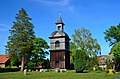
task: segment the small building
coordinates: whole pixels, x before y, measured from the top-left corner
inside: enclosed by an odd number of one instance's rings
[[[10,63],[10,61],[8,57],[8,54],[0,54],[0,68],[4,68],[8,66]]]
[[[102,56],[97,56],[98,62],[99,67],[104,68],[108,67],[107,66],[106,63],[107,55],[100,55]]]
[[[68,34],[64,32],[64,24],[61,17],[59,16],[58,20],[56,24],[56,31],[55,31],[51,34],[49,38],[50,40],[50,68],[53,69],[57,68],[62,69],[69,69],[70,67],[70,48],[68,47],[70,47],[69,43],[70,39],[68,35],[66,35]]]

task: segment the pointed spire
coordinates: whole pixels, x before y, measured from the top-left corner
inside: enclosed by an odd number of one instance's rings
[[[62,20],[61,16],[60,18],[59,16],[57,23],[63,23]]]
[[[58,20],[56,24],[60,24],[64,25],[64,24],[61,17],[61,13],[59,13],[59,15]]]
[[[62,30],[64,30],[63,26],[66,24],[64,24],[60,15],[62,14],[60,12],[59,15],[57,23],[56,22],[57,30],[61,31],[60,30],[64,31]]]

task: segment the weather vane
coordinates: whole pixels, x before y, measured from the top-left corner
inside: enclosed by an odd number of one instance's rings
[[[59,12],[59,17],[61,17],[61,12]]]

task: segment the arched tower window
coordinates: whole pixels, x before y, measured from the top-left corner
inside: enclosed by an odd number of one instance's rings
[[[58,41],[55,42],[55,47],[60,47],[60,42]]]

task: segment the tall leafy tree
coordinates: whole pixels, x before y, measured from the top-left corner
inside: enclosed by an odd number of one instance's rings
[[[120,45],[119,41],[120,43],[120,24],[116,25],[118,26],[112,26],[109,28],[104,32],[105,36],[105,40],[110,43],[108,44],[111,46],[112,46],[110,54],[113,54],[115,58],[115,63],[116,69],[117,71],[120,67],[120,61],[119,63],[120,59],[120,51],[119,53],[120,49],[119,45],[120,47]]]
[[[107,43],[108,41],[110,46],[114,45],[114,44],[119,42],[120,40],[120,24],[116,25],[118,26],[112,26],[109,28],[104,32],[105,36],[105,41],[106,39]]]
[[[46,58],[47,55],[49,55],[49,53],[47,49],[49,48],[49,46],[45,40],[44,39],[35,37],[33,40],[33,48],[31,58],[30,57],[30,62],[28,63],[32,62],[34,65],[36,67],[40,65],[42,65],[42,63],[43,63],[45,58]]]
[[[70,61],[71,69],[74,69],[74,63],[75,55],[77,51],[76,51],[78,48],[77,44],[76,46],[74,42],[70,42]]]
[[[10,35],[8,38],[10,40],[7,42],[6,49],[7,53],[11,54],[10,55],[10,58],[14,59],[12,58],[17,57],[21,62],[21,71],[23,71],[25,64],[26,60],[28,59],[32,49],[33,45],[32,41],[34,37],[34,29],[33,31],[34,25],[29,21],[33,19],[29,18],[28,14],[26,13],[25,9],[22,8],[16,16],[15,19],[16,17],[16,21],[13,22],[13,25],[9,31]]]
[[[113,64],[115,64],[115,69],[118,71],[120,71],[120,42],[119,42],[115,44],[114,45],[111,49],[110,54],[112,55],[113,53],[114,57],[114,62],[112,62],[110,63],[114,66]],[[112,59],[112,58],[111,57],[111,59]]]
[[[80,69],[78,66],[76,69],[76,64],[79,62],[80,63],[80,60],[84,58],[85,57],[86,60],[85,60],[85,62],[89,60],[91,58],[97,57],[95,56],[101,52],[101,50],[100,46],[97,42],[97,40],[92,38],[92,33],[91,35],[90,30],[84,28],[80,29],[75,30],[75,34],[72,35],[73,39],[73,43],[75,43],[72,45],[76,45],[77,49],[75,50],[74,50],[75,51],[71,53],[77,53],[75,52],[79,53],[78,52],[82,54],[77,54],[77,56],[74,56],[76,60],[74,62],[76,71],[79,72],[83,71],[85,68],[84,66],[88,66],[86,65],[80,66],[83,70],[78,71],[77,69],[78,67]],[[84,56],[80,56],[82,55],[86,55]],[[84,61],[82,62],[81,63],[82,64]],[[85,63],[88,64],[90,63]],[[70,49],[72,50],[74,49]]]

